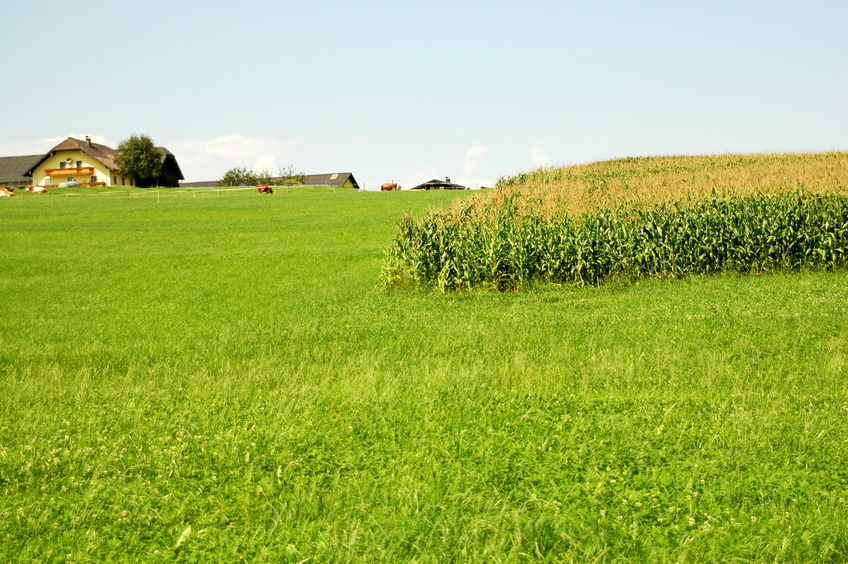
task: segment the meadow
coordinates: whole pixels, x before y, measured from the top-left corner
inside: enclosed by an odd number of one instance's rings
[[[696,276],[678,280],[613,281],[598,288],[539,283],[520,293],[437,293],[425,288],[387,290],[378,282],[385,254],[404,213],[418,215],[479,193],[372,193],[296,187],[274,197],[248,192],[135,192],[87,197],[30,197],[0,201],[0,365],[0,560],[14,562],[707,562],[841,562],[848,559],[848,447],[848,275],[845,271]]]

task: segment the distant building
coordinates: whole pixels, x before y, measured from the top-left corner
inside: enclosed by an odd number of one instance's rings
[[[14,189],[26,187],[32,185],[32,178],[27,173],[43,155],[29,155],[24,156],[0,157],[0,188],[9,188]]]
[[[325,186],[339,188],[347,188],[359,190],[360,188],[352,173],[348,172],[337,173],[321,174],[304,175],[303,179],[302,186]],[[181,187],[214,187],[220,185],[219,181],[203,181],[183,183]],[[276,180],[280,180],[280,177],[270,179],[272,183]]]
[[[347,172],[341,173],[321,174],[309,175],[305,175],[303,185],[308,186],[327,186],[341,188],[350,188],[359,190],[360,188],[352,173]]]
[[[412,188],[412,190],[466,190],[466,187],[455,183],[452,183],[449,177],[446,177],[444,181],[436,179],[433,179]]]
[[[175,155],[163,147],[155,147],[160,153],[162,161],[162,167],[158,177],[151,179],[144,179],[139,181],[138,185],[144,187],[162,186],[167,187],[179,187],[184,177],[178,164]]]
[[[119,186],[178,186],[183,177],[175,156],[164,147],[157,147],[162,159],[162,172],[159,177],[135,181],[122,175],[115,161],[118,151],[102,144],[93,143],[88,136],[84,141],[70,137],[39,158],[26,172],[31,184],[47,187],[70,183],[75,183],[82,187]]]

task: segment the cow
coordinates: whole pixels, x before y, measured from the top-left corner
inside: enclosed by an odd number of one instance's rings
[[[14,196],[14,192],[12,189],[8,188],[3,188],[5,189],[0,190],[0,197],[12,197]]]
[[[275,191],[274,190],[271,186],[264,184],[260,184],[262,185],[257,185],[257,190],[259,194],[268,193],[266,194],[276,195]]]
[[[398,185],[395,183],[385,183],[381,185],[381,191],[392,191],[399,190]]]
[[[25,189],[34,194],[39,194],[39,193],[43,194],[47,192],[46,188],[42,186],[30,186]]]

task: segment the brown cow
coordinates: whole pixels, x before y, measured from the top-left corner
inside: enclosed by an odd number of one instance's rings
[[[36,194],[40,193],[42,194],[47,192],[46,188],[42,186],[30,186],[26,188],[30,193]]]
[[[267,193],[268,194],[276,195],[275,191],[274,190],[271,186],[264,184],[260,184],[262,185],[257,185],[257,190],[259,194]]]
[[[14,192],[12,189],[8,188],[3,188],[5,189],[0,190],[0,197],[12,197],[14,196]]]
[[[399,190],[398,185],[395,183],[385,183],[381,185],[381,191],[392,191]]]

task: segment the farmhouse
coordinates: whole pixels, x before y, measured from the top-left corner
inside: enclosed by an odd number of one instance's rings
[[[0,157],[0,189],[9,188],[13,190],[31,185],[32,179],[27,173],[43,155],[29,155],[26,156]]]
[[[42,156],[26,171],[26,176],[30,177],[30,183],[39,186],[49,187],[75,182],[82,187],[117,186],[178,186],[183,177],[175,156],[165,148],[158,147],[162,160],[162,172],[158,178],[143,179],[137,182],[123,176],[115,163],[116,150],[104,145],[92,142],[89,136],[84,141],[70,137]]]
[[[444,181],[436,179],[430,180],[412,188],[412,190],[466,190],[466,187],[455,183],[452,183],[450,178],[446,177]]]

